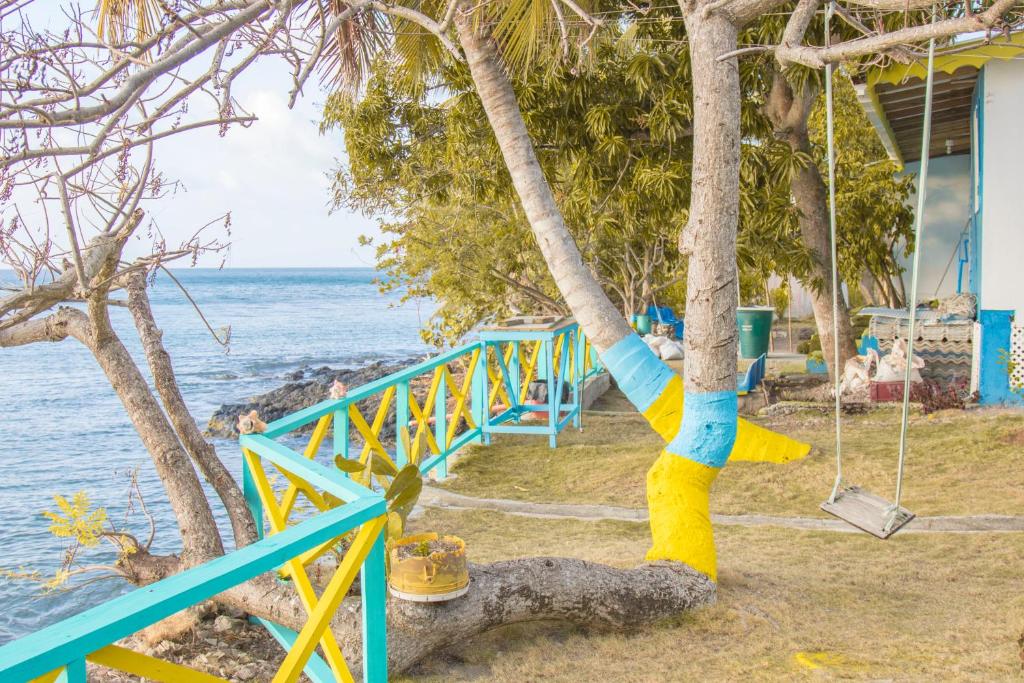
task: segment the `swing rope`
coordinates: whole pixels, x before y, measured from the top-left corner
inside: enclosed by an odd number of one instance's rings
[[[924,115],[915,227],[915,245],[909,307],[909,328],[902,408],[895,501],[887,510],[885,530],[890,531],[898,516],[901,501],[905,463],[916,317],[916,307],[920,258],[924,228],[924,218],[931,132],[935,43],[933,37],[929,42]],[[835,404],[835,442],[837,475],[828,503],[834,503],[842,485],[841,398],[839,335],[839,290],[835,188],[834,110],[832,83],[833,68],[831,63],[826,66],[826,105],[832,275],[833,315],[833,365]],[[832,0],[826,10],[824,22],[824,42],[826,47],[830,46],[830,23],[836,3]],[[932,22],[936,21],[937,15],[933,7]]]
[[[895,500],[887,521],[887,528],[892,526],[901,501],[906,449],[906,441],[908,425],[913,353],[914,349],[920,255],[923,248],[924,216],[927,188],[931,131],[935,44],[935,38],[929,40],[924,117],[922,136],[915,232],[915,243],[909,307],[909,327],[901,422],[897,479]],[[937,14],[933,6],[932,15],[932,24],[936,21]]]
[[[827,135],[829,193],[830,234],[832,269],[833,328],[833,370],[835,405],[835,443],[837,474],[829,502],[834,503],[842,483],[841,399],[841,393],[839,335],[839,291],[836,204],[835,199],[835,168],[833,92],[832,81],[833,66],[830,62],[826,67],[826,76],[825,81],[826,93]],[[826,8],[824,23],[824,42],[826,47],[830,46],[830,29],[831,17],[835,10],[834,0]]]

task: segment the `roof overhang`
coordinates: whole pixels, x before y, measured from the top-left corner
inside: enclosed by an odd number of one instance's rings
[[[1008,37],[1000,37],[988,42],[982,39],[951,48],[950,53],[936,56],[933,89],[932,129],[929,150],[929,157],[970,152],[971,131],[970,120],[972,99],[980,69],[991,59],[1010,59],[1024,55],[1024,33],[1016,33]],[[868,71],[865,81],[855,84],[858,98],[890,158],[901,164],[920,160],[921,150],[927,60],[921,60],[907,64],[895,63]]]

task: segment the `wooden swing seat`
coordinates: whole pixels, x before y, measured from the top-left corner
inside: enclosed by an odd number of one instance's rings
[[[857,486],[851,486],[842,489],[837,493],[834,502],[826,501],[821,504],[821,509],[864,531],[884,540],[898,531],[916,516],[915,514],[902,507],[898,508],[895,519],[890,527],[886,530],[886,524],[892,504],[884,498],[864,490]]]

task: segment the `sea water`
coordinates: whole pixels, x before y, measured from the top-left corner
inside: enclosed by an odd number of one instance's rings
[[[226,352],[215,340],[194,307],[170,278],[159,276],[150,291],[154,315],[172,359],[181,390],[192,414],[202,427],[221,403],[237,402],[281,385],[286,374],[304,366],[356,367],[377,360],[403,360],[431,352],[418,335],[434,308],[429,300],[400,303],[398,293],[381,294],[373,280],[377,274],[370,268],[338,269],[197,269],[173,271],[215,331],[230,326],[230,346]],[[131,512],[128,508],[131,472],[137,471],[141,491],[157,525],[153,552],[175,552],[179,546],[175,521],[148,456],[112,388],[86,348],[73,339],[0,350],[0,569],[52,575],[60,565],[66,543],[50,534],[42,511],[56,509],[52,496],[84,491],[118,528],[125,526],[145,541],[149,534],[149,525],[136,504]],[[0,644],[41,628],[130,589],[122,580],[95,579],[103,574],[87,574],[69,582],[66,591],[43,593],[38,582],[0,578]],[[149,372],[127,309],[111,308],[114,327],[148,378]],[[212,440],[222,460],[238,477],[241,455],[235,440]],[[104,547],[79,557],[78,565],[112,562],[114,555]],[[13,283],[11,271],[0,271],[0,285]]]

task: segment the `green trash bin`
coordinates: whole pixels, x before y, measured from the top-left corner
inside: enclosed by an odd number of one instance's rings
[[[747,359],[755,359],[768,352],[774,312],[772,307],[739,307],[737,311],[737,321],[739,333],[740,357]]]
[[[641,335],[646,335],[651,333],[652,322],[650,316],[646,314],[638,314],[636,317],[636,330]]]

